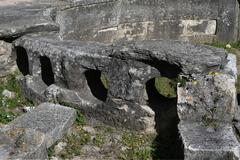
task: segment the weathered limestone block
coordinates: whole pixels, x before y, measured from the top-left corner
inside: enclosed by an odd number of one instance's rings
[[[45,135],[42,133],[32,129],[16,128],[18,129],[15,129],[3,132],[0,133],[0,142],[1,140],[0,149],[0,159],[19,159],[23,160],[28,159],[47,159],[48,155],[47,154],[45,138]]]
[[[239,143],[235,135],[232,125],[219,123],[216,130],[212,128],[211,124],[206,124],[197,122],[185,122],[181,121],[179,125],[179,129],[184,145],[184,149],[185,159],[188,160],[202,159],[221,160],[225,160],[227,159],[232,160],[236,160],[240,158],[240,152],[239,154],[240,148],[238,147],[240,147]]]
[[[183,142],[185,159],[239,159],[239,147],[240,145],[233,127],[233,119],[238,120],[236,116],[239,111],[236,101],[236,90],[235,85],[237,76],[236,61],[236,56],[229,54],[227,57],[228,61],[226,65],[221,67],[223,69],[219,72],[209,72],[209,74],[191,80],[191,82],[180,83],[178,86],[178,113],[180,120],[179,129]],[[238,130],[238,122],[236,122],[235,126]]]
[[[133,1],[125,0],[93,0],[89,1],[81,0],[82,1],[66,0],[62,1],[56,0],[44,1],[46,0],[14,0],[8,1],[4,0],[0,5],[0,37],[9,38],[18,37],[30,33],[49,31],[56,31],[60,30],[60,37],[63,39],[68,39],[86,41],[94,41],[110,43],[120,40],[142,40],[165,39],[186,40],[196,42],[211,42],[215,39],[226,42],[233,42],[238,40],[238,31],[239,5],[237,0],[225,0],[209,1],[193,0],[189,1],[175,0],[150,0],[146,1],[138,0]]]
[[[28,97],[32,100],[37,104],[40,104],[42,102],[46,102],[46,98],[44,96],[44,91],[46,90],[47,86],[43,81],[38,78],[27,76],[23,77],[18,77],[18,81],[20,84],[22,88],[22,92],[24,95],[24,96]]]
[[[230,75],[215,72],[216,75],[207,75],[191,82],[186,83],[186,85],[182,87],[182,86],[178,88],[178,113],[181,120],[199,121],[203,121],[212,120],[220,122],[232,122],[233,118],[236,108],[236,99],[235,78]]]
[[[225,0],[209,1],[193,0],[189,1],[175,0],[150,0],[146,1],[138,0],[131,1],[127,0],[116,0],[112,1],[106,0],[92,0],[90,1],[67,1],[73,3],[57,12],[57,21],[60,25],[60,36],[64,39],[68,39],[86,41],[94,41],[110,43],[120,40],[142,40],[165,39],[183,40],[200,43],[211,42],[216,39],[223,42],[236,41],[238,38],[239,5],[237,0]]]
[[[5,127],[2,130],[6,132],[10,132],[20,128],[35,130],[44,134],[44,142],[46,143],[46,147],[50,147],[52,145],[58,140],[63,137],[63,136],[73,123],[75,119],[76,114],[75,110],[70,108],[55,104],[49,103],[43,103],[31,111],[19,117],[13,121]]]
[[[92,42],[62,41],[54,37],[35,35],[25,36],[14,42],[15,47],[21,47],[26,50],[29,63],[34,65],[29,65],[29,70],[33,71],[20,81],[23,87],[26,96],[34,100],[45,101],[50,100],[69,103],[77,107],[90,117],[97,119],[115,126],[120,126],[138,130],[152,130],[154,123],[154,113],[148,101],[151,96],[146,92],[147,88],[146,85],[152,78],[164,76],[171,78],[176,78],[179,73],[194,76],[207,74],[211,71],[216,71],[221,70],[221,66],[225,66],[227,62],[227,53],[223,50],[205,46],[192,45],[188,43],[175,41],[149,41],[120,43],[109,45]],[[106,79],[106,87],[102,84],[100,76],[104,75]],[[47,57],[49,62],[41,63],[41,57]],[[46,72],[43,65],[48,65],[47,71],[52,70],[52,73]],[[48,81],[49,77],[54,81]],[[37,86],[41,86],[39,90]],[[35,97],[43,97],[41,98],[33,98]]]
[[[202,45],[194,45],[189,43],[177,41],[152,40],[125,42],[117,42],[110,45],[94,42],[84,42],[65,40],[60,40],[54,35],[43,35],[35,34],[22,37],[14,42],[15,48],[22,48],[23,53],[29,57],[22,62],[28,62],[35,65],[26,66],[22,71],[27,70],[31,71],[20,80],[21,84],[26,96],[35,101],[52,101],[67,104],[79,109],[90,119],[96,119],[111,125],[139,131],[151,132],[155,131],[162,133],[161,138],[174,136],[177,137],[177,132],[178,114],[180,121],[179,129],[185,149],[185,158],[189,158],[190,151],[197,158],[203,157],[207,158],[212,157],[216,157],[222,159],[229,155],[238,156],[235,150],[238,146],[235,136],[229,127],[232,122],[236,108],[236,91],[235,87],[236,79],[236,57],[228,54],[225,50]],[[178,82],[178,89],[177,98],[167,98],[157,93],[155,84],[153,83],[155,77],[166,77],[174,80]],[[219,144],[227,143],[220,148],[206,144],[200,145],[200,148],[191,150],[188,146],[195,145],[195,135],[185,137],[189,133],[194,132],[198,133],[199,130],[203,130],[203,135],[207,132],[213,133],[204,135],[201,138],[205,139],[209,138],[209,143],[213,143],[215,134],[229,133],[231,138],[217,137]],[[190,123],[197,126],[191,128]],[[16,52],[16,56],[19,57],[19,52]]]
[[[53,20],[51,16],[53,11],[55,11],[51,8],[53,8],[62,4],[63,4],[63,2],[55,0],[46,1],[44,0],[20,0],[22,1],[16,0],[7,1],[3,0],[5,1],[1,1],[0,8],[0,38],[13,38],[21,36],[29,33],[33,33],[47,31],[58,31],[59,29],[58,24],[56,24]]]
[[[16,69],[17,68],[16,63],[14,60],[12,53],[12,44],[2,41],[0,41],[0,77],[3,77],[9,75],[9,74],[14,72]]]

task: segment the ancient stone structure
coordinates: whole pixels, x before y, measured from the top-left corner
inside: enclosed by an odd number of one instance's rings
[[[0,12],[4,23],[0,23],[0,37],[6,41],[13,41],[14,54],[18,67],[23,75],[19,80],[25,95],[36,103],[49,102],[59,103],[74,107],[80,110],[90,119],[95,119],[114,126],[145,132],[158,132],[160,140],[164,139],[166,144],[161,144],[170,153],[165,158],[204,159],[240,159],[240,146],[233,125],[234,120],[236,129],[240,129],[238,121],[239,111],[236,101],[236,90],[235,86],[237,74],[236,63],[236,57],[228,53],[224,50],[202,45],[196,45],[181,41],[167,40],[168,39],[197,41],[217,39],[223,41],[236,41],[238,37],[238,21],[239,9],[238,2],[234,0],[185,1],[175,0],[151,0],[147,1],[139,0],[99,0],[61,1],[61,3],[56,0],[45,3],[41,0],[37,2],[25,0],[17,5],[0,5]],[[176,80],[177,98],[169,98],[162,95],[156,90],[155,81],[156,77],[165,77]],[[25,14],[28,18],[21,18],[21,14]],[[17,8],[17,10],[8,11],[12,8]],[[37,17],[41,21],[35,21]]]
[[[127,40],[166,39],[181,39],[199,42],[211,41],[215,38],[218,40],[227,42],[232,41],[236,41],[238,37],[239,8],[237,0],[209,0],[205,1],[199,0],[146,0],[90,0],[83,0],[61,9],[57,14],[56,20],[60,25],[60,35],[63,39],[84,40],[91,40],[103,42],[112,42],[121,39]]]
[[[239,36],[238,26],[239,22],[239,5],[237,0],[191,0],[187,1],[183,0],[97,0],[22,0],[2,0],[0,6],[0,37],[17,37],[27,33],[42,31],[47,31],[60,30],[60,38],[65,39],[88,41],[111,42],[121,39],[127,40],[166,39],[181,39],[199,42],[211,41],[215,38],[220,41],[229,42],[237,41]]]

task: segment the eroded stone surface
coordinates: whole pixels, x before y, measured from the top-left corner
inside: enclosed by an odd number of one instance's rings
[[[67,39],[87,41],[112,42],[120,39],[127,40],[137,40],[168,39],[178,39],[196,42],[212,42],[215,38],[221,41],[236,41],[238,38],[238,15],[239,9],[237,0],[232,0],[226,1],[222,0],[214,1],[203,1],[199,0],[195,1],[165,0],[152,0],[146,1],[137,0],[133,1],[123,0],[114,0],[110,1],[106,0],[94,0],[92,1],[69,1],[74,3],[58,11],[57,17],[57,21],[60,25],[60,34],[63,39]],[[80,23],[83,21],[87,23]]]
[[[234,133],[234,131],[231,125],[218,123],[215,127],[209,122],[209,124],[198,123],[186,122],[180,122],[179,127],[180,133],[183,140],[183,142],[185,150],[185,159],[189,160],[198,159],[210,159],[217,160],[222,159],[220,160],[230,159],[232,160],[239,159],[239,148],[240,146],[238,141]],[[210,129],[212,126],[214,129]]]
[[[55,142],[60,139],[67,130],[73,123],[75,119],[76,114],[74,109],[68,108],[60,105],[48,103],[44,103],[27,113],[19,117],[3,128],[3,131],[14,131],[14,130],[19,128],[30,129],[35,130],[44,134],[44,143],[45,141],[47,147],[49,147]]]
[[[46,35],[42,37],[38,35],[34,35],[21,38],[15,42],[15,46],[19,46],[25,48],[29,57],[30,63],[30,69],[33,76],[30,75],[25,77],[21,81],[22,86],[25,86],[26,96],[34,100],[38,97],[43,97],[38,99],[40,102],[45,100],[65,101],[79,107],[85,114],[91,117],[97,117],[98,119],[116,126],[126,126],[139,130],[146,129],[152,130],[154,125],[154,115],[151,108],[146,105],[149,97],[146,96],[146,86],[147,81],[155,77],[164,76],[171,78],[177,77],[178,74],[186,74],[196,78],[202,75],[207,75],[210,71],[221,72],[221,66],[227,65],[227,53],[223,50],[205,46],[193,45],[185,42],[169,41],[149,41],[125,43],[121,43],[110,45],[92,42],[62,41],[55,38],[50,38]],[[108,85],[108,90],[105,98],[94,95],[93,91],[85,74],[88,71],[98,71],[103,73],[106,77]],[[40,81],[44,78],[41,73],[41,67],[38,57],[48,57],[51,64],[56,87],[52,86],[48,87]],[[224,106],[232,102],[232,98],[229,102],[224,103]],[[34,94],[28,94],[30,91],[34,91]],[[38,89],[37,86],[45,86]],[[166,66],[170,70],[165,70]]]
[[[216,157],[222,159],[229,155],[238,156],[235,150],[238,145],[235,135],[229,128],[229,124],[231,124],[236,110],[236,91],[235,87],[236,79],[236,60],[234,55],[228,55],[225,50],[202,45],[194,45],[189,43],[176,41],[156,41],[118,42],[110,45],[94,42],[63,41],[58,39],[56,35],[50,34],[41,35],[37,34],[35,35],[25,36],[15,41],[13,46],[24,48],[29,59],[29,75],[23,77],[20,81],[25,91],[25,95],[31,99],[40,96],[39,101],[51,101],[65,103],[71,106],[77,107],[90,119],[96,119],[111,125],[140,131],[151,132],[155,130],[159,133],[161,138],[177,137],[178,133],[175,133],[178,119],[177,114],[180,120],[180,132],[185,150],[185,158],[189,158],[190,153],[197,157]],[[215,148],[213,143],[210,149],[203,143],[197,142],[202,147],[189,151],[188,145],[195,145],[195,141],[187,137],[190,128],[192,132],[198,132],[199,128],[208,132],[213,133],[213,135],[209,134],[200,138],[209,138],[209,143],[214,142],[214,133],[219,129],[218,134],[229,133],[231,142],[229,147],[223,148]],[[153,78],[162,76],[174,79],[180,77],[178,84],[178,98],[169,99],[154,95],[154,84],[151,83]],[[228,146],[228,139],[217,137],[220,144],[224,143]],[[52,66],[47,68],[53,72],[46,72],[43,65]],[[44,64],[41,61],[41,56],[49,60]],[[104,86],[101,79],[102,75],[105,75]],[[192,123],[197,126],[192,128],[187,125]],[[27,91],[34,91],[34,94],[27,94]],[[93,85],[93,84],[103,85],[99,88]],[[178,139],[175,140],[174,145],[178,145]],[[203,126],[210,123],[210,127]],[[221,124],[220,128],[214,125]],[[53,78],[54,80],[48,81]]]
[[[182,120],[203,121],[208,120],[214,120],[224,122],[232,122],[234,114],[236,111],[236,96],[235,81],[234,77],[220,73],[213,73],[217,75],[207,75],[199,79],[197,79],[193,82],[187,83],[186,86],[178,88],[178,110],[179,118]]]
[[[175,41],[164,41],[158,39],[178,39],[196,42],[206,42],[215,39],[228,42],[238,40],[238,32],[239,6],[236,0],[224,0],[212,1],[192,0],[184,2],[180,0],[151,0],[147,1],[137,0],[66,0],[62,1],[54,0],[49,1],[41,0],[11,0],[0,4],[0,39],[11,41],[18,37],[29,33],[59,31],[52,34],[47,33],[24,36],[14,42],[16,57],[20,58],[18,66],[23,75],[19,80],[25,95],[36,103],[51,101],[58,103],[64,103],[78,108],[89,118],[94,118],[111,125],[139,131],[152,132],[156,129],[162,139],[178,137],[177,129],[178,115],[180,120],[179,128],[185,151],[185,159],[235,159],[239,158],[239,145],[231,126],[233,118],[237,119],[236,96],[235,85],[237,74],[235,56],[229,55],[223,50],[210,47]],[[64,108],[58,105],[44,103],[11,123],[4,129],[11,130],[22,128],[35,129],[45,134],[44,138],[48,147],[56,141],[73,121],[75,114],[73,110]],[[178,98],[172,99],[157,95],[154,91],[154,77],[165,77],[177,80],[178,84]],[[34,157],[45,157],[45,150],[39,154]],[[239,128],[237,121],[234,125]],[[97,41],[102,43],[92,42],[87,41]],[[104,74],[104,85],[102,78]]]
[[[62,4],[63,2],[56,0],[52,0],[48,1],[42,0],[38,1],[34,0],[12,0],[7,2],[5,1],[1,1],[0,8],[0,38],[12,38],[21,36],[30,33],[48,31],[55,31],[59,30],[59,28],[57,24],[53,21],[52,16],[53,8]]]
[[[0,41],[0,77],[3,77],[10,74],[11,73],[13,73],[16,69],[17,68],[16,63],[14,60],[14,58],[12,54],[12,45],[13,44],[2,41]]]
[[[29,129],[19,128],[15,128],[17,129],[14,129],[3,132],[0,133],[0,138],[1,142],[0,147],[0,158],[3,159],[46,159],[47,157],[47,153],[45,139],[45,135],[42,133],[35,130]]]
[[[120,39],[129,40],[176,39],[198,42],[210,42],[216,39],[227,42],[232,41],[237,41],[238,37],[238,16],[239,9],[237,0],[232,0],[226,1],[222,0],[214,1],[191,1],[185,2],[178,0],[152,0],[145,2],[138,0],[134,1],[122,0],[93,0],[89,1],[59,0],[52,0],[48,1],[44,0],[16,0],[4,1],[0,4],[0,37],[17,37],[29,33],[47,31],[56,31],[60,29],[60,36],[64,39],[70,39],[86,41],[112,42]]]

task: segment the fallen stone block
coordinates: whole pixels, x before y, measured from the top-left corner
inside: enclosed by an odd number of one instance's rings
[[[45,135],[42,133],[35,130],[29,129],[17,128],[15,129],[9,130],[4,132],[0,132],[0,159],[47,159],[48,155],[47,154],[45,139]]]
[[[13,121],[2,130],[6,131],[10,131],[19,128],[21,128],[30,129],[35,130],[45,134],[45,140],[47,147],[49,147],[63,136],[64,134],[70,127],[73,123],[75,119],[76,115],[76,113],[74,109],[55,104],[49,103],[43,103],[31,111],[19,117]]]
[[[227,124],[217,124],[213,127],[210,123],[208,124],[199,123],[193,122],[184,122],[182,121],[178,126],[183,143],[184,147],[185,160],[209,159],[212,160],[227,160],[225,159],[232,160],[239,159],[239,153],[240,145],[234,133],[233,127],[231,125]]]

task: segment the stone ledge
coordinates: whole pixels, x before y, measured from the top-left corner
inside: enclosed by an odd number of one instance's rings
[[[207,126],[204,124],[200,122],[199,123],[195,122],[186,122],[182,121],[179,125],[179,129],[185,149],[185,159],[188,160],[201,159],[222,160],[229,159],[234,160],[239,158],[240,145],[234,133],[234,131],[231,125],[229,124],[217,124],[216,129],[211,126]]]
[[[62,137],[63,135],[73,123],[75,119],[76,113],[74,109],[55,104],[49,103],[43,103],[31,111],[19,117],[3,128],[3,131],[8,131],[20,128],[30,129],[38,131],[45,134],[45,141],[47,145],[47,147],[49,147]]]

